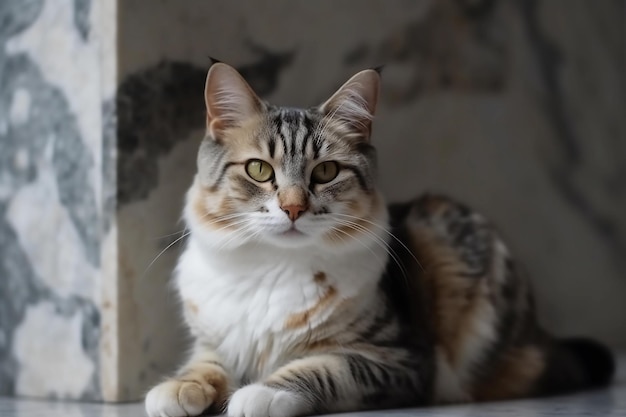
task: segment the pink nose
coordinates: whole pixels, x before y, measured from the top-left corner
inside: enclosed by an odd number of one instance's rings
[[[281,209],[287,214],[290,219],[290,220],[294,221],[297,219],[306,211],[307,207],[303,205],[284,205],[286,206],[281,206]]]

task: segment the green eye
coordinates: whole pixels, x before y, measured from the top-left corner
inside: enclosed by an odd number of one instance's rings
[[[273,177],[274,172],[272,166],[268,163],[264,161],[254,159],[256,160],[250,160],[246,165],[246,171],[249,176],[256,181],[261,182],[265,182],[269,180]]]
[[[339,172],[339,166],[337,162],[333,161],[327,161],[319,164],[313,169],[311,178],[313,182],[321,184],[327,183],[335,179]]]

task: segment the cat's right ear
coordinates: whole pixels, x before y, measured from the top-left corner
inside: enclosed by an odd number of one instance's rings
[[[208,71],[205,87],[206,120],[208,133],[216,140],[220,140],[224,131],[232,127],[238,126],[261,112],[264,106],[262,102],[245,80],[233,67],[223,63],[215,63]]]
[[[356,137],[369,140],[371,132],[371,126],[374,116],[378,99],[380,79],[379,70],[369,69],[358,73],[351,78],[342,86],[324,103],[320,107],[320,111],[326,116],[341,123],[346,129],[348,137]]]

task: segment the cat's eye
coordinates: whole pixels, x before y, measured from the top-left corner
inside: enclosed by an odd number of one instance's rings
[[[264,182],[268,181],[272,178],[274,174],[274,170],[270,164],[266,162],[261,160],[254,159],[247,162],[246,167],[246,171],[249,176],[256,181],[260,182]]]
[[[333,161],[327,161],[319,164],[313,169],[311,177],[312,181],[316,183],[321,184],[327,183],[331,181],[336,178],[339,172],[339,166],[337,162]]]

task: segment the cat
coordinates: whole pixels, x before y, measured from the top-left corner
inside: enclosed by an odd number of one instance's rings
[[[186,196],[184,218],[191,233],[174,272],[185,320],[195,341],[188,360],[176,374],[148,391],[145,404],[149,417],[196,416],[207,411],[225,411],[231,417],[293,417],[313,414],[458,402],[496,400],[561,393],[609,384],[615,369],[612,353],[600,343],[584,338],[556,340],[538,326],[530,285],[493,226],[480,214],[452,199],[430,193],[388,208],[376,184],[376,151],[369,139],[379,93],[380,76],[377,70],[363,70],[352,77],[321,105],[308,109],[278,107],[262,101],[234,68],[218,62],[208,72],[205,89],[206,133],[197,156],[197,173]]]

